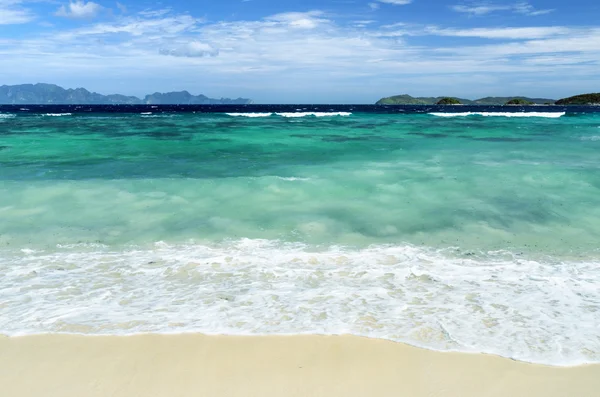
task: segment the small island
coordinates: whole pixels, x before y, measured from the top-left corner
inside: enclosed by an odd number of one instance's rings
[[[597,106],[600,105],[600,93],[590,93],[588,94],[583,94],[561,99],[555,103],[558,105],[573,105],[586,106],[593,105]]]
[[[534,105],[534,103],[526,99],[522,98],[513,98],[505,103],[506,106],[527,106]]]
[[[462,103],[457,98],[449,97],[444,97],[437,102],[436,105],[462,105]]]

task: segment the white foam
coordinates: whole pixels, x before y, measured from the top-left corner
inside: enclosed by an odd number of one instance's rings
[[[227,115],[235,117],[248,117],[253,118],[264,117],[268,117],[272,115],[274,113],[268,112],[270,113],[226,113]]]
[[[309,181],[310,179],[310,178],[292,177],[283,177],[277,176],[277,178],[286,181]]]
[[[600,141],[600,136],[585,136],[580,138],[582,139],[580,140],[587,141]]]
[[[436,112],[428,114],[439,117],[460,117],[473,116],[496,117],[530,117],[553,118],[559,118],[565,115],[567,112],[474,112],[452,113],[441,113]]]
[[[14,114],[0,114],[0,119],[7,119],[16,117],[16,115]]]
[[[433,349],[492,353],[527,361],[561,365],[600,362],[600,341],[597,328],[600,323],[600,297],[596,289],[600,281],[600,262],[586,261],[527,260],[506,252],[493,252],[464,256],[450,249],[442,251],[405,245],[349,249],[335,246],[318,250],[299,244],[281,243],[276,241],[243,239],[219,244],[170,245],[162,241],[151,247],[130,247],[122,251],[99,245],[62,246],[53,251],[0,251],[0,333],[11,335],[52,332],[109,334],[201,332],[211,334],[352,334],[401,341]]]
[[[282,117],[291,118],[310,117],[308,116],[321,117],[349,116],[353,114],[349,112],[277,112],[273,113],[270,113],[226,113],[227,115],[237,117],[250,117],[254,118],[263,117],[269,117],[275,115]]]
[[[46,113],[48,114],[44,114],[44,116],[53,117],[71,116],[73,114],[71,113]]]
[[[353,114],[349,112],[277,112],[276,115],[283,117],[293,118],[302,117],[312,116],[317,117],[329,117],[342,116],[347,117]]]
[[[150,115],[154,113],[152,112],[142,112],[139,114],[144,115]]]
[[[172,118],[179,117],[182,115],[176,114],[154,114],[151,112],[147,113],[149,114],[140,114],[140,117],[143,118]]]

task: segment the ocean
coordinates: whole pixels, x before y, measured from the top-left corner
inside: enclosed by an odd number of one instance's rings
[[[600,107],[474,107],[250,105],[238,106],[0,106],[0,334],[72,333],[114,335],[145,333],[266,334],[351,334],[392,340],[436,350],[489,353],[535,363],[570,365],[600,362]]]

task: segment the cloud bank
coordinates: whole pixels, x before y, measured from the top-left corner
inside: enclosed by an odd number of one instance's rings
[[[274,14],[254,19],[211,20],[167,9],[144,10],[103,16],[89,3],[81,3],[83,8],[64,8],[72,18],[101,18],[96,22],[84,20],[62,29],[49,29],[44,33],[0,38],[0,65],[6,85],[40,80],[68,86],[84,86],[100,92],[111,91],[138,94],[151,90],[164,91],[188,89],[214,96],[251,97],[258,102],[372,102],[382,96],[407,92],[417,95],[434,95],[439,94],[471,97],[488,94],[561,96],[589,89],[600,82],[597,71],[600,64],[600,26],[485,26],[473,27],[418,24],[400,20],[394,23],[380,24],[376,18],[339,21],[339,15],[322,10],[298,11]],[[23,6],[19,3],[7,5],[6,0],[0,6]]]

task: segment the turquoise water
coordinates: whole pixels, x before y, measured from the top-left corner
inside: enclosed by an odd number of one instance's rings
[[[307,115],[229,115],[221,113],[13,115],[0,115],[0,315],[0,333],[68,332],[111,334],[144,332],[267,333],[348,333],[399,340],[435,349],[489,352],[531,361],[558,364],[600,362],[600,298],[596,290],[600,277],[600,114],[543,114],[538,117],[360,113]]]

